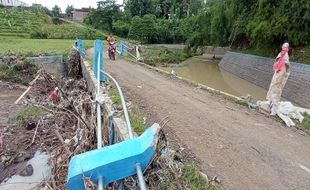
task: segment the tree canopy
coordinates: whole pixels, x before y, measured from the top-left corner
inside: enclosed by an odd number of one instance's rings
[[[186,42],[190,47],[208,45],[233,46],[241,48],[253,47],[254,48],[277,47],[286,40],[295,46],[304,46],[310,44],[310,0],[215,0],[128,0],[123,9],[120,9],[114,0],[98,1],[98,8],[92,12],[88,18],[88,23],[98,28],[109,31],[115,31],[118,35],[143,41],[147,43],[175,43]],[[145,27],[142,25],[145,24],[151,28]]]
[[[70,18],[74,17],[73,16],[73,13],[74,9],[73,5],[68,5],[65,11],[66,16]]]
[[[51,12],[53,17],[60,17],[61,11],[60,7],[56,5],[52,8],[52,11]]]

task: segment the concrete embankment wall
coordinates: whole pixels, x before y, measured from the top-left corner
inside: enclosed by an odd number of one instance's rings
[[[42,67],[44,69],[49,73],[60,78],[64,76],[66,76],[66,67],[63,60],[63,56],[44,56],[40,57],[29,57],[28,59],[32,60],[38,67]]]
[[[220,68],[225,70],[231,73],[236,75],[241,78],[264,88],[268,90],[273,75],[273,71],[272,67],[274,62],[274,59],[258,56],[244,54],[232,52],[227,52],[219,64]],[[294,62],[291,62],[291,74],[287,82],[283,92],[282,96],[288,100],[294,103],[304,107],[310,108],[310,65],[302,64]]]

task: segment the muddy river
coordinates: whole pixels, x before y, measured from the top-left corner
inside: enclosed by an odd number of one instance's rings
[[[162,67],[161,69],[171,72],[172,68],[176,73],[177,75],[188,79],[208,86],[237,96],[244,96],[249,94],[253,96],[255,100],[265,99],[267,91],[264,89],[238,77],[225,71],[220,69],[218,65],[220,63],[217,61],[212,61],[208,59],[201,57],[193,57],[183,62],[182,66],[178,67],[168,68],[170,67]]]

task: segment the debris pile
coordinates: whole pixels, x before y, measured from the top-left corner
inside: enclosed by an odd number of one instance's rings
[[[31,85],[31,89],[19,102],[25,105],[25,109],[20,112],[17,116],[18,123],[0,127],[0,187],[11,179],[16,175],[21,176],[32,176],[36,172],[36,166],[32,164],[31,160],[35,158],[39,151],[48,155],[49,159],[48,163],[51,169],[50,176],[43,182],[39,181],[35,182],[40,189],[66,189],[66,181],[68,165],[70,158],[74,155],[82,153],[91,150],[96,149],[96,136],[95,132],[96,120],[95,103],[90,94],[88,93],[86,83],[83,79],[59,79],[47,73],[43,70],[39,70],[35,79]],[[144,174],[147,183],[150,189],[160,189],[173,187],[173,189],[188,189],[188,185],[182,177],[184,168],[187,161],[183,159],[180,153],[169,149],[167,139],[161,130],[159,137],[156,154]],[[121,186],[125,189],[132,189],[138,186],[138,180],[136,176],[125,179],[120,183],[112,183],[106,189],[115,189]],[[86,189],[95,189],[95,185],[85,177],[84,182]],[[107,137],[107,131],[104,131],[104,137]],[[109,141],[104,138],[104,142]]]
[[[0,182],[3,182],[10,177],[16,174],[21,175],[27,165],[25,163],[32,158],[37,150],[40,150],[48,153],[50,157],[50,163],[52,170],[51,179],[42,186],[49,186],[53,189],[65,189],[65,182],[67,174],[67,165],[70,157],[76,154],[90,150],[95,148],[94,118],[95,112],[92,99],[88,93],[86,84],[84,80],[78,80],[70,79],[65,81],[61,81],[41,70],[38,73],[40,76],[36,82],[32,87],[31,91],[23,98],[23,104],[27,106],[27,109],[36,110],[36,114],[29,117],[21,117],[18,125],[8,126],[4,127],[1,136],[2,141]],[[57,97],[56,101],[51,101],[49,97],[50,94],[56,87],[58,88]]]
[[[280,101],[276,111],[276,115],[277,115],[283,120],[287,127],[292,127],[296,126],[296,122],[302,123],[304,119],[304,114],[306,114],[310,115],[310,109],[294,106],[291,102],[287,101]],[[258,101],[257,104],[260,109],[268,113],[270,113],[270,102],[268,101]]]
[[[1,57],[0,60],[0,79],[12,82],[15,82],[23,84],[28,84],[36,73],[38,71],[38,67],[33,63],[29,60],[24,57],[16,56],[15,54],[11,54],[11,55]]]
[[[70,53],[68,57],[68,74],[70,77],[81,78],[82,76],[81,59],[81,57],[78,51],[74,48],[72,48]]]

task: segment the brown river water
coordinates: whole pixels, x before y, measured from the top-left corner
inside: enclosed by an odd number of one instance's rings
[[[193,57],[183,62],[181,67],[160,67],[164,70],[170,72],[171,72],[173,68],[177,75],[196,82],[206,85],[215,89],[223,91],[231,94],[237,96],[245,96],[249,94],[256,100],[261,100],[265,99],[267,91],[261,87],[258,86],[240,78],[224,70],[220,69],[218,65],[220,61],[212,61],[209,59],[201,57]]]

